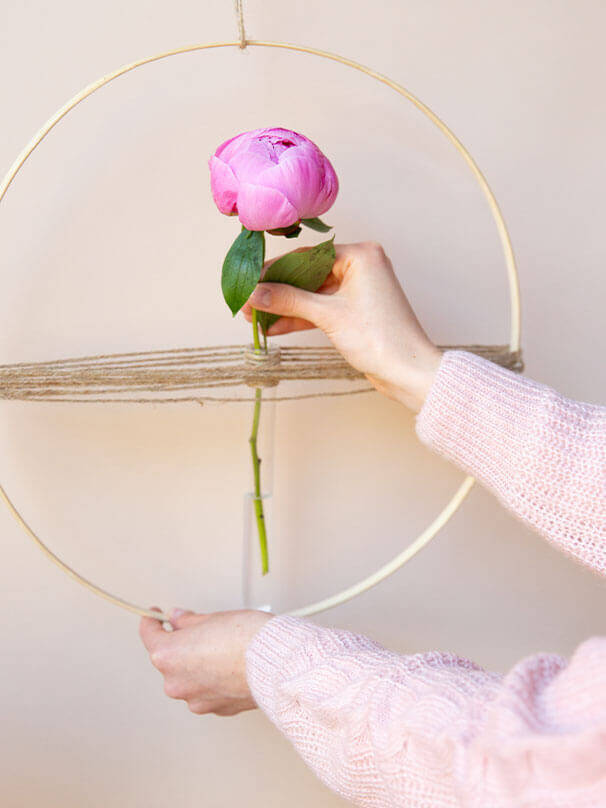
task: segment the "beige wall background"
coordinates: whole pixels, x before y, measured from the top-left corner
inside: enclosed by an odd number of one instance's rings
[[[249,327],[232,321],[218,294],[219,267],[236,225],[215,213],[208,189],[206,159],[220,141],[245,128],[280,124],[301,130],[316,139],[337,166],[343,189],[330,217],[340,240],[382,240],[423,323],[437,342],[506,342],[508,334],[507,285],[496,234],[479,192],[454,151],[415,110],[388,90],[341,66],[293,54],[231,51],[192,54],[149,66],[106,87],[60,124],[27,164],[0,209],[0,362],[104,352],[244,341]],[[606,130],[602,41],[606,9],[596,2],[373,2],[288,3],[248,0],[245,16],[250,37],[305,43],[349,56],[400,81],[436,110],[469,147],[497,194],[511,232],[521,274],[524,348],[528,374],[576,399],[606,403],[603,146]],[[2,806],[166,808],[205,805],[291,806],[344,804],[316,780],[262,713],[229,719],[193,717],[183,704],[169,701],[137,638],[137,619],[93,597],[55,570],[0,509],[2,631],[0,676]],[[208,610],[238,606],[242,494],[248,482],[245,439],[250,413],[240,408],[68,406],[0,403],[0,478],[35,528],[80,571],[137,602]],[[374,396],[282,405],[278,411],[272,539],[277,567],[276,597],[285,608],[332,593],[384,563],[421,530],[455,490],[463,475],[417,442],[412,417],[396,405]],[[452,650],[500,672],[539,649],[569,654],[582,639],[604,630],[605,587],[596,577],[557,553],[478,487],[430,547],[381,587],[317,619],[367,634],[397,651]],[[1,172],[54,110],[88,82],[136,58],[186,44],[235,38],[235,21],[231,2],[119,3],[3,2],[0,6]]]

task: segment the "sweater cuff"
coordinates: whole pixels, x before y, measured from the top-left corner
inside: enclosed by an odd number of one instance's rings
[[[259,707],[271,713],[271,706],[275,699],[275,688],[279,681],[299,672],[306,662],[314,664],[311,658],[314,654],[316,635],[322,629],[306,619],[287,616],[276,616],[264,624],[250,642],[246,652],[246,667],[248,683],[252,694]]]
[[[246,651],[246,670],[248,683],[252,694],[259,707],[275,722],[277,694],[280,687],[285,681],[293,681],[312,670],[317,670],[338,657],[357,657],[364,652],[386,652],[377,643],[362,635],[318,625],[309,620],[281,614],[272,618],[255,634]]]
[[[289,667],[289,662],[293,657],[295,648],[304,642],[307,626],[306,621],[288,616],[275,616],[270,620],[255,634],[246,651],[246,665],[247,679],[252,695],[259,707],[266,710],[274,700],[275,683],[281,676],[285,675]]]

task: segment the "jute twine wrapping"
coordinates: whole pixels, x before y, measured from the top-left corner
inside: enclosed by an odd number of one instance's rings
[[[360,381],[365,376],[355,369],[332,347],[289,346],[271,349],[269,354],[254,354],[246,344],[197,348],[176,349],[61,359],[43,362],[0,365],[0,398],[14,400],[110,403],[115,402],[143,403],[224,402],[253,401],[254,397],[246,395],[226,395],[218,391],[237,388],[270,387],[286,381]],[[510,369],[520,371],[523,367],[520,352],[503,345],[491,346],[471,345],[467,346],[440,346],[441,350],[456,349],[470,351]],[[371,385],[336,391],[329,388],[311,393],[275,396],[275,401],[346,395],[372,391]]]

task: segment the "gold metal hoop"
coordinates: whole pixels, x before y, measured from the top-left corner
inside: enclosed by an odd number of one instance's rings
[[[472,172],[487,201],[497,228],[508,274],[510,302],[510,350],[517,353],[520,349],[521,326],[519,281],[514,255],[507,228],[495,197],[487,181],[466,148],[446,125],[431,109],[398,83],[354,61],[335,54],[305,46],[269,41],[247,40],[246,45],[250,47],[274,48],[314,55],[352,68],[378,81],[403,96],[422,112],[446,137],[461,155]],[[427,545],[458,509],[469,493],[475,481],[473,477],[467,476],[446,506],[424,531],[401,553],[370,576],[333,596],[290,612],[298,617],[312,615],[343,603],[368,590],[396,571]],[[241,48],[242,42],[228,41],[188,46],[168,51],[130,63],[88,85],[56,112],[33,137],[10,167],[0,186],[0,203],[24,163],[59,121],[91,94],[120,76],[146,64],[184,53],[227,47]],[[162,613],[150,611],[113,595],[82,576],[68,565],[45,544],[28,524],[9,497],[5,489],[0,484],[0,494],[18,524],[50,560],[72,578],[96,594],[114,604],[142,616],[148,616],[167,621],[168,617]]]

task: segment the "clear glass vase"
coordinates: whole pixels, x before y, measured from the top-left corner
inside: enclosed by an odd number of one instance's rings
[[[244,608],[255,609],[271,612],[275,607],[276,584],[272,561],[272,530],[271,507],[273,502],[271,494],[263,494],[262,498],[267,528],[269,564],[269,570],[263,574],[254,502],[252,493],[244,494],[242,573],[242,599]]]
[[[269,383],[265,380],[262,385],[250,387],[252,393],[249,414],[251,424],[250,437],[250,474],[251,488],[244,494],[243,521],[242,577],[242,598],[244,607],[271,611],[274,606],[276,589],[272,560],[272,550],[276,549],[272,537],[272,504],[274,461],[274,444],[277,384]],[[266,358],[259,360],[274,364],[279,361],[279,349],[270,347]],[[255,469],[255,453],[259,463]]]

